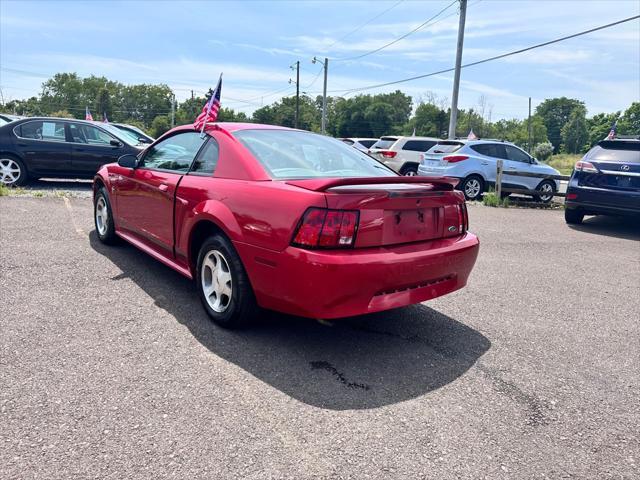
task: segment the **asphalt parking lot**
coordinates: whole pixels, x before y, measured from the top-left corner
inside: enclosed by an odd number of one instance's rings
[[[449,296],[409,308],[327,324],[266,313],[256,327],[239,333],[222,330],[208,321],[190,282],[130,246],[104,247],[93,232],[91,200],[87,196],[0,197],[0,265],[0,479],[139,478],[581,478],[639,478],[640,472],[640,226],[597,217],[574,229],[565,225],[561,210],[497,209],[476,205],[469,208],[471,227],[481,238],[481,252],[467,288]]]

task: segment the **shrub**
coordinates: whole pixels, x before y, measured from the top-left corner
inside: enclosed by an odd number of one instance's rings
[[[540,160],[543,161],[547,160],[553,153],[553,145],[548,142],[537,144],[533,152],[535,157]]]

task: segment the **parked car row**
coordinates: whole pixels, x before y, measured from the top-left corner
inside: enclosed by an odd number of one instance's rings
[[[502,184],[506,187],[539,191],[538,200],[544,202],[550,202],[559,187],[558,181],[509,175],[509,170],[548,175],[560,175],[558,171],[547,165],[538,161],[523,150],[508,142],[496,140],[443,140],[431,137],[407,136],[383,136],[367,150],[368,154],[402,175],[411,176],[419,175],[428,177],[447,176],[458,179],[457,188],[463,191],[467,200],[478,200],[487,189],[495,185],[498,159],[503,159],[505,173]],[[355,145],[355,139],[341,139],[346,142]]]
[[[137,154],[155,139],[131,125],[45,117],[14,118],[0,126],[0,182],[9,186],[18,186],[26,184],[28,180],[43,177],[60,177],[91,178],[102,165],[116,161],[122,155],[128,153]]]

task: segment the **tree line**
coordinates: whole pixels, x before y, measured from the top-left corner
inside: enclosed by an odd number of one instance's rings
[[[74,73],[58,73],[43,83],[41,94],[22,100],[12,100],[0,105],[0,110],[21,115],[84,118],[86,106],[92,111],[95,120],[101,120],[104,114],[110,121],[133,124],[148,131],[152,136],[159,136],[170,128],[173,92],[167,84],[145,84],[127,85],[102,77],[92,76],[83,78]],[[492,107],[482,95],[475,108],[459,109],[456,136],[466,137],[471,129],[478,137],[504,139],[530,150],[537,145],[550,143],[554,152],[581,153],[606,136],[615,121],[619,134],[640,135],[640,102],[633,102],[626,110],[612,113],[598,113],[588,118],[584,102],[566,97],[546,99],[537,106],[531,120],[509,119],[492,120]],[[447,99],[428,93],[417,100],[397,89],[395,92],[370,95],[359,95],[348,98],[330,96],[327,100],[327,134],[338,137],[379,137],[383,135],[415,135],[443,138],[447,136],[450,112]],[[219,120],[264,123],[293,127],[295,123],[295,96],[286,96],[275,102],[257,109],[250,115],[224,107],[219,111]],[[322,98],[300,95],[298,128],[319,132],[321,123]],[[175,125],[191,123],[202,109],[206,101],[205,97],[195,96],[175,105]],[[531,129],[531,144],[529,144],[529,124]],[[222,100],[224,106],[224,90]]]

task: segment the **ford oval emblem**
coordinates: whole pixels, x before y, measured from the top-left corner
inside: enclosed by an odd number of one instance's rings
[[[457,229],[457,227],[455,226],[449,226],[448,229],[449,232],[455,232]]]
[[[630,168],[629,165],[622,165],[621,168],[621,170],[625,171],[629,171]]]

